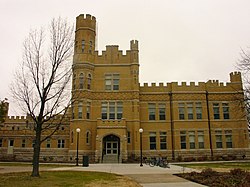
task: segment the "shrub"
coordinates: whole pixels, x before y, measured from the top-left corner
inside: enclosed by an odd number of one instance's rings
[[[176,160],[180,162],[182,161],[182,156],[180,155],[179,154]]]

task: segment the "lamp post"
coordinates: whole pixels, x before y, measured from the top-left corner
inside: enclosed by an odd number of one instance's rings
[[[76,130],[77,134],[77,153],[76,162],[76,166],[78,166],[79,157],[78,156],[79,142],[79,134],[81,130],[79,129],[81,128],[77,128]]]
[[[142,161],[142,137],[143,129],[141,128],[139,129],[140,137],[140,167],[142,167],[143,166]]]

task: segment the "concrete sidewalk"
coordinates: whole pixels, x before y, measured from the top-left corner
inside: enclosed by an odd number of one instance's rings
[[[57,171],[62,170],[85,171],[95,171],[113,173],[121,175],[124,175],[129,177],[141,184],[142,186],[147,187],[198,187],[202,187],[203,185],[188,181],[182,178],[176,176],[172,174],[175,174],[185,172],[198,171],[193,169],[192,169],[174,165],[170,165],[170,168],[151,167],[147,165],[142,166],[141,168],[139,164],[90,164],[89,167],[68,167],[52,168],[48,170]]]

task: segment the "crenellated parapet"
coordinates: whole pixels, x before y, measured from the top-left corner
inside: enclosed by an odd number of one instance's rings
[[[96,19],[95,17],[90,15],[91,14],[80,14],[76,19],[76,30],[83,28],[88,28],[93,30],[94,32],[96,29]]]
[[[189,83],[185,82],[177,83],[179,82],[174,82],[168,83],[164,85],[164,83],[159,83],[159,85],[156,85],[156,83],[152,83],[150,86],[148,83],[144,83],[140,88],[140,92],[203,92],[207,91],[216,92],[229,92],[237,90],[242,90],[242,85],[241,76],[240,72],[232,72],[234,73],[230,73],[230,82],[219,82],[219,80],[210,80],[206,82],[197,82],[199,83],[191,82]]]

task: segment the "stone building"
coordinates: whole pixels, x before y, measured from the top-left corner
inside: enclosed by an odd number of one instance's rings
[[[42,150],[41,159],[47,160],[72,161],[76,158],[77,136],[76,128],[80,128],[79,137],[79,156],[88,155],[91,162],[124,162],[140,157],[140,136],[139,129],[143,128],[142,139],[142,148],[143,156],[155,156],[162,155],[174,160],[183,158],[184,159],[207,157],[229,156],[241,158],[242,155],[249,155],[249,142],[247,124],[244,110],[240,103],[244,96],[242,86],[241,74],[237,72],[230,73],[230,82],[222,83],[216,80],[211,80],[207,82],[191,83],[182,82],[181,85],[175,82],[154,84],[156,83],[139,85],[139,54],[138,41],[134,40],[130,41],[130,49],[124,54],[114,45],[106,46],[106,50],[100,54],[95,50],[96,40],[96,21],[95,17],[88,15],[80,15],[76,18],[75,49],[73,60],[72,96],[71,119],[63,125],[56,135],[49,140],[50,146],[45,141]],[[20,155],[24,154],[28,155],[32,150],[32,129],[25,129],[27,125],[24,117],[19,118],[10,117],[0,129],[0,155],[16,155],[15,158],[22,159]],[[24,138],[27,143],[23,148]]]

